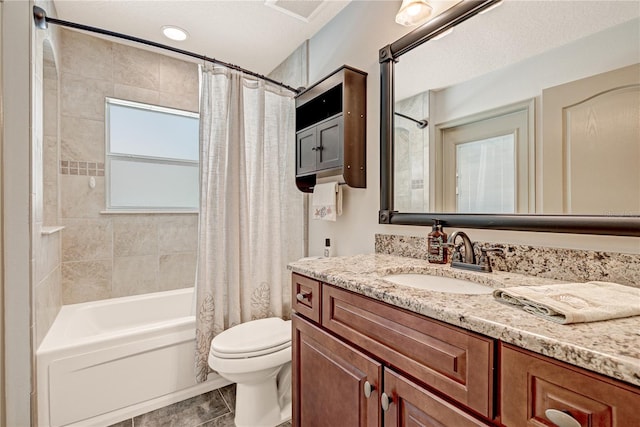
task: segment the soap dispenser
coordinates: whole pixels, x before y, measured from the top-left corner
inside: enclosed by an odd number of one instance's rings
[[[442,225],[439,220],[435,219],[432,230],[428,235],[428,261],[431,263],[442,264],[446,264],[448,261],[447,234],[443,230]]]

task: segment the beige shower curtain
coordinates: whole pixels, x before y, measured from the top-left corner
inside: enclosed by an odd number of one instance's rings
[[[303,195],[296,189],[294,175],[295,159],[295,107],[292,93],[228,69],[215,67],[201,70],[200,140],[201,144],[201,192],[199,224],[198,265],[196,285],[196,376],[198,381],[205,381],[209,370],[207,362],[210,343],[215,335],[232,326],[250,320],[274,316],[286,318],[290,316],[290,279],[285,265],[303,255]]]

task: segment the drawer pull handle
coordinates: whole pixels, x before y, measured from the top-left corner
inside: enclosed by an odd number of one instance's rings
[[[374,390],[375,390],[375,386],[374,386],[368,381],[366,381],[363,388],[365,397],[369,398]]]
[[[296,299],[301,302],[302,302],[306,299],[310,300],[311,294],[312,293],[308,293],[302,292],[296,295]]]
[[[550,421],[559,427],[581,427],[581,424],[572,416],[566,412],[554,409],[546,409],[545,414],[549,421]]]
[[[388,410],[391,403],[392,403],[392,399],[385,393],[382,393],[381,398],[381,404],[383,411],[387,411]]]

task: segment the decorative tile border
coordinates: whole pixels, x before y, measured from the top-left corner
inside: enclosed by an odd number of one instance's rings
[[[60,160],[60,173],[64,175],[71,175],[94,176],[104,176],[105,168],[104,163],[100,162],[92,162],[69,160]]]
[[[503,253],[492,253],[491,258],[494,270],[502,271],[552,279],[581,282],[592,281],[607,281],[636,287],[640,287],[640,255],[609,252],[578,250],[522,245],[501,244],[484,242],[474,242],[474,249],[478,258],[480,247],[497,247],[503,249]],[[381,253],[427,260],[427,237],[406,236],[375,234],[375,253]]]

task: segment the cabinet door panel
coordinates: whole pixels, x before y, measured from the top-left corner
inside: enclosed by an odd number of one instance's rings
[[[493,418],[493,395],[490,391],[493,387],[493,340],[452,327],[331,286],[323,285],[322,325],[326,328],[385,360],[398,369],[413,376],[433,388],[441,391],[487,418]]]
[[[301,132],[296,135],[296,175],[301,175],[313,172],[316,170],[316,155],[317,151],[316,147],[317,143],[316,138],[317,136],[316,131],[316,127],[314,127]]]
[[[293,319],[294,334],[293,347],[293,425],[300,427],[380,427],[379,388],[382,368],[381,364],[338,340],[294,314]],[[367,381],[374,387],[368,399],[365,395],[364,386]]]
[[[319,147],[321,147],[318,151],[318,158],[317,169],[320,170],[336,168],[342,166],[343,117],[340,116],[322,123],[317,126],[317,142]]]
[[[640,426],[640,390],[569,365],[504,344],[501,349],[501,391],[502,423],[509,427],[542,427],[553,425],[544,412],[549,409],[554,409],[568,413],[584,427],[617,427]]]
[[[489,425],[473,417],[423,388],[401,376],[389,369],[384,370],[384,391],[391,399],[389,409],[383,413],[385,427],[470,427],[487,426]]]

